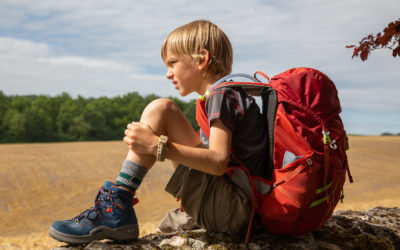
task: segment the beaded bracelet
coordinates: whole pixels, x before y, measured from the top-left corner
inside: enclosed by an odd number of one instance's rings
[[[166,149],[168,140],[168,136],[162,135],[159,138],[157,152],[157,156],[156,154],[157,161],[164,161],[165,159],[166,153]]]

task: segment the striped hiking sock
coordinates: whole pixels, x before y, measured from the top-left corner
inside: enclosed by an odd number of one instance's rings
[[[127,188],[135,192],[141,183],[148,170],[148,169],[139,164],[138,163],[127,160],[125,160],[122,165],[122,167],[119,176],[118,176],[116,181],[117,185]]]

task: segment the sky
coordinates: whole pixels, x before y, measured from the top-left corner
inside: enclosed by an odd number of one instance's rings
[[[271,77],[292,67],[311,67],[322,71],[334,81],[338,89],[342,107],[341,115],[346,131],[351,134],[379,135],[384,132],[400,133],[400,84],[399,79],[400,57],[393,58],[389,49],[374,50],[367,61],[363,62],[358,58],[352,59],[352,50],[344,46],[351,44],[357,44],[364,36],[382,31],[387,24],[400,18],[400,0],[373,1],[369,0],[304,0],[300,1],[278,0],[204,0],[200,1],[180,0],[148,0],[144,1],[132,0],[0,0],[0,91],[7,95],[44,95],[57,96],[64,92],[76,97],[122,96],[130,92],[137,92],[142,95],[154,94],[164,97],[180,97],[166,76],[166,68],[160,56],[160,47],[165,37],[175,28],[196,19],[206,19],[219,25],[230,38],[234,52],[233,72],[251,74],[259,69]],[[197,99],[197,94],[191,94],[182,100]]]

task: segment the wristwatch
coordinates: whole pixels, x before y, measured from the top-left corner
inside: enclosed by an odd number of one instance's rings
[[[162,135],[159,138],[157,152],[157,156],[156,154],[157,161],[164,161],[165,159],[166,153],[166,149],[168,140],[168,136]]]

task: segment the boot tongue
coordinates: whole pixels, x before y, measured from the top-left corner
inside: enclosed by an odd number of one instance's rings
[[[106,180],[103,186],[105,189],[110,189],[114,186],[117,186],[117,184],[111,181]]]

